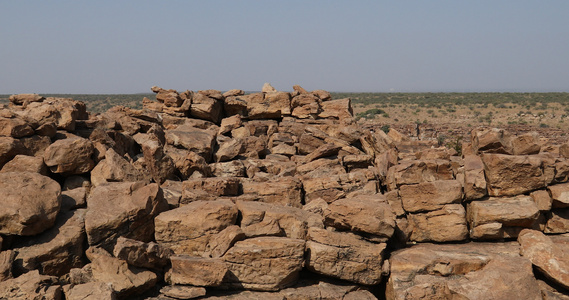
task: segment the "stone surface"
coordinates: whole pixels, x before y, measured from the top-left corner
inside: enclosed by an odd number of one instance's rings
[[[22,119],[15,116],[10,117],[6,117],[0,116],[0,136],[4,136],[18,138],[29,136],[34,134],[34,130]]]
[[[216,131],[210,130],[202,129],[186,125],[176,127],[178,128],[166,131],[166,139],[168,144],[178,147],[181,147],[196,153],[203,157],[208,162],[210,162],[212,158],[213,150],[215,143]]]
[[[13,278],[12,270],[13,262],[17,253],[12,250],[8,250],[4,251],[0,251],[0,282],[1,282],[8,279]]]
[[[528,155],[537,154],[540,152],[541,148],[537,132],[533,132],[525,134],[516,136],[511,138],[512,154],[515,155]]]
[[[487,187],[486,180],[484,172],[484,165],[480,157],[475,155],[465,155],[463,160],[464,164],[464,181],[463,186],[464,196],[465,200],[473,200],[481,198],[487,195]]]
[[[138,169],[130,162],[125,158],[117,153],[113,148],[106,150],[104,158],[97,164],[90,173],[91,175],[91,181],[95,187],[96,186],[108,182],[130,182],[143,180],[146,177],[143,171]]]
[[[126,182],[124,183],[107,183],[94,188],[87,199],[88,209],[85,219],[85,227],[89,245],[101,245],[110,252],[113,248],[116,240],[121,236],[147,242],[152,240],[154,235],[154,217],[168,209],[168,205],[158,184],[151,184]]]
[[[215,201],[196,201],[162,213],[155,218],[155,235],[156,241],[160,244],[170,248],[177,254],[185,254],[197,256],[202,256],[212,236],[220,232],[224,229],[236,223],[238,211],[234,204],[228,200],[219,200]]]
[[[539,190],[532,192],[530,195],[536,204],[539,210],[542,211],[547,211],[551,210],[552,206],[552,200],[551,196],[547,190]]]
[[[389,169],[386,176],[388,190],[393,190],[403,185],[423,183],[424,182],[430,182],[440,180],[450,180],[454,179],[454,176],[450,162],[445,160],[415,160],[411,161],[405,161],[390,168]]]
[[[160,289],[161,294],[171,298],[178,299],[191,299],[201,297],[206,295],[206,289],[202,287],[184,286],[166,286]]]
[[[12,160],[7,163],[1,168],[0,172],[31,172],[38,173],[42,175],[47,176],[48,172],[46,165],[45,165],[42,157],[31,156],[23,155],[16,155]]]
[[[218,258],[222,256],[238,241],[245,239],[246,235],[240,227],[236,225],[232,225],[224,229],[210,239],[207,245],[203,256],[207,257]]]
[[[561,233],[565,233],[569,232],[569,210],[565,209],[555,209],[551,211],[549,219],[547,221],[544,231],[546,233],[555,233],[553,234]]]
[[[226,262],[228,269],[228,273],[224,280],[223,285],[231,287],[257,290],[274,291],[294,284],[298,278],[299,273],[304,264],[304,256],[305,240],[293,239],[282,237],[259,237],[237,242],[222,258]]]
[[[410,237],[411,240],[417,242],[427,242],[429,241],[440,242],[459,241],[466,240],[468,236],[468,231],[464,207],[459,204],[450,204],[444,206],[442,209],[425,213],[409,214],[408,217],[409,225],[412,231]]]
[[[307,269],[314,272],[325,275],[366,285],[372,285],[380,283],[382,278],[381,266],[385,255],[386,244],[376,244],[368,242],[357,236],[351,233],[346,233],[334,232],[323,229],[315,228],[310,228],[308,234],[308,240],[306,244],[307,254]]]
[[[456,180],[440,180],[438,181],[428,182],[411,185],[405,185],[400,187],[399,195],[401,199],[403,207],[405,211],[413,213],[431,211],[439,209],[448,204],[459,203],[461,202],[463,196],[461,183]]]
[[[21,300],[37,299],[54,300],[61,299],[62,295],[61,287],[57,283],[57,277],[45,275],[40,275],[36,269],[19,277],[0,282],[0,299]]]
[[[125,261],[130,265],[137,267],[145,268],[155,270],[160,270],[167,265],[172,254],[171,250],[163,247],[156,243],[152,242],[146,243],[139,241],[122,237],[119,237],[114,248],[113,253],[115,257]]]
[[[222,177],[210,177],[206,178],[190,179],[182,182],[182,196],[180,202],[181,204],[185,204],[200,200],[215,200],[221,196],[235,196],[239,194],[239,185],[240,181],[238,178]]]
[[[512,146],[511,137],[509,133],[502,129],[493,128],[489,129],[476,129],[471,132],[471,138],[473,150],[477,153],[495,153],[512,154]]]
[[[110,283],[94,281],[95,282],[90,282],[76,285],[72,286],[65,294],[65,299],[70,300],[95,300],[104,299],[115,300],[117,299],[116,294],[113,290]]]
[[[374,240],[378,240],[384,242],[393,235],[395,226],[395,215],[390,206],[382,195],[366,195],[352,198],[346,198],[338,200],[328,205],[324,212],[325,224],[328,226],[334,227],[340,230],[346,230],[359,233]]]
[[[24,153],[26,149],[21,141],[10,137],[0,137],[0,167],[15,157],[16,155]]]
[[[322,102],[321,107],[322,111],[318,115],[319,118],[329,118],[333,119],[342,120],[347,119],[353,117],[353,112],[351,104],[351,100],[348,98],[343,98],[345,99],[340,99]]]
[[[77,137],[75,138],[68,138],[56,141],[46,149],[43,156],[45,164],[48,166],[53,173],[78,174],[82,174],[91,171],[95,165],[95,164],[91,157],[93,153],[93,144],[87,139]]]
[[[539,211],[536,204],[530,196],[518,196],[509,198],[491,198],[487,200],[479,201],[474,201],[468,204],[467,209],[467,217],[470,227],[470,237],[476,239],[490,239],[513,238],[517,237],[518,232],[523,228],[532,228],[539,215]]]
[[[248,195],[252,195],[259,198],[260,201],[287,206],[298,207],[302,207],[302,185],[301,181],[293,177],[280,177],[282,178],[277,178],[266,181],[242,180],[241,182],[243,194]]]
[[[220,259],[191,257],[184,255],[175,255],[170,258],[172,266],[169,272],[169,283],[175,284],[210,287],[213,286],[219,286],[226,275],[228,270],[224,261]]]
[[[561,184],[558,184],[549,186],[548,189],[550,194],[553,201],[552,203],[552,207],[558,208],[562,208],[569,207],[569,183],[565,183]]]
[[[0,233],[14,235],[35,235],[44,231],[54,225],[61,203],[61,190],[59,184],[50,178],[37,173],[21,172],[1,172],[0,177],[0,206],[3,208],[0,211]]]

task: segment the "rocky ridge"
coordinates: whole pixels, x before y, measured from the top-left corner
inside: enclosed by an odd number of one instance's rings
[[[246,94],[242,90],[182,92],[153,87],[157,101],[144,98],[142,111],[118,106],[102,114],[89,114],[82,102],[61,98],[46,98],[33,94],[12,95],[8,106],[0,106],[0,272],[0,299],[473,299],[569,299],[569,247],[569,144],[544,145],[536,134],[513,135],[501,129],[474,129],[461,152],[410,139],[394,130],[387,132],[362,128],[354,121],[350,99],[334,99],[324,90],[307,91],[296,85],[293,92],[279,92],[266,83],[260,93]]]

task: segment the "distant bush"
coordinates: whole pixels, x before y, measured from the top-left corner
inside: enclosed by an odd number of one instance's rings
[[[385,111],[381,109],[375,108],[371,109],[369,109],[364,112],[361,112],[356,115],[356,116],[360,118],[371,119],[375,118],[376,115],[385,114]]]

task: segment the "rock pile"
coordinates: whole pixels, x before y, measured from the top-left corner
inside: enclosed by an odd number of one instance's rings
[[[83,103],[71,99],[47,98],[30,94],[12,95],[10,105],[0,108],[0,299],[193,299],[516,299],[565,299],[569,285],[569,161],[565,149],[569,146],[543,147],[535,134],[512,136],[500,129],[474,129],[470,142],[464,144],[461,157],[448,148],[414,147],[397,132],[370,131],[359,127],[353,119],[350,99],[332,100],[329,92],[318,90],[309,92],[296,85],[293,92],[279,92],[266,83],[260,93],[245,94],[242,90],[182,92],[153,87],[157,101],[144,98],[142,111],[119,106],[99,115],[88,114]]]

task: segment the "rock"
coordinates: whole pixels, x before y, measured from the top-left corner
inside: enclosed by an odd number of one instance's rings
[[[539,210],[542,211],[547,211],[551,210],[552,206],[552,199],[548,191],[546,190],[536,190],[538,191],[531,192],[530,195],[536,204]]]
[[[386,299],[536,299],[541,299],[541,293],[537,282],[533,275],[532,268],[528,260],[519,256],[517,244],[513,243],[500,244],[480,243],[469,243],[467,244],[447,245],[421,244],[393,253],[390,260],[391,268],[391,275],[386,290]]]
[[[291,103],[290,94],[287,92],[280,92],[274,91],[272,92],[267,92],[262,95],[246,97],[247,109],[247,114],[250,119],[275,119],[280,118],[284,115],[290,115],[291,111],[290,107]]]
[[[21,110],[15,110],[15,113],[25,120],[33,128],[38,128],[45,124],[55,124],[58,129],[73,132],[75,129],[76,120],[87,119],[86,107],[84,103],[70,99],[62,98],[54,98],[50,97],[41,102],[31,102],[26,107]]]
[[[220,259],[191,257],[186,255],[175,255],[170,258],[172,265],[171,271],[169,273],[169,282],[172,284],[177,284],[208,287],[219,286],[226,275],[228,269],[224,261]]]
[[[41,157],[22,155],[16,155],[12,160],[7,163],[1,168],[0,172],[27,172],[38,173],[42,175],[47,176],[47,168],[43,161],[43,158]]]
[[[210,239],[207,245],[203,256],[207,257],[218,258],[222,256],[238,241],[245,239],[246,235],[240,227],[236,225],[232,225],[224,229]]]
[[[247,116],[247,103],[246,98],[250,96],[236,95],[234,96],[229,96],[225,98],[223,104],[223,108],[226,114],[226,115],[230,116],[237,115],[243,116]]]
[[[203,200],[215,200],[221,196],[235,196],[239,194],[239,178],[223,177],[209,177],[207,178],[190,179],[182,182],[182,196],[180,202],[182,204],[186,204],[194,201]]]
[[[68,138],[56,141],[47,148],[43,156],[45,164],[48,166],[53,173],[78,174],[88,173],[96,165],[90,156],[93,154],[93,144],[88,139],[77,137],[75,138]]]
[[[560,184],[552,185],[548,187],[549,193],[550,194],[553,201],[551,205],[552,207],[557,208],[564,208],[569,207],[569,183],[562,183],[564,184]]]
[[[373,157],[369,155],[347,155],[342,157],[342,165],[349,171],[351,171],[355,169],[366,169],[371,166],[373,161]]]
[[[218,133],[218,135],[223,135],[227,133],[229,133],[233,130],[242,126],[242,120],[240,115],[232,115],[232,116],[222,119]]]
[[[170,248],[177,254],[186,254],[196,256],[203,256],[210,239],[216,234],[228,227],[235,224],[237,219],[238,211],[234,204],[230,201],[226,200],[217,200],[215,201],[195,201],[172,210],[161,213],[155,220],[155,237],[157,242],[162,245]]]
[[[162,183],[167,179],[172,179],[175,169],[174,162],[171,157],[164,153],[164,147],[165,142],[164,137],[164,132],[156,126],[153,126],[154,130],[159,132],[152,134],[138,134],[134,136],[135,141],[141,146],[144,159],[150,174],[155,182]]]
[[[410,227],[412,231],[410,237],[411,240],[417,242],[426,242],[430,241],[437,242],[462,241],[467,239],[468,235],[468,231],[464,207],[459,204],[447,204],[441,209],[425,213],[409,214],[408,218]]]
[[[179,181],[167,180],[161,185],[165,200],[168,202],[170,209],[179,207],[182,193],[182,182]]]
[[[324,144],[316,149],[305,157],[304,162],[310,162],[317,159],[337,155],[338,153],[342,148],[342,147],[332,144]]]
[[[87,199],[88,209],[85,219],[85,227],[89,245],[99,245],[106,249],[112,250],[117,239],[121,236],[147,242],[152,241],[154,234],[154,217],[168,209],[168,205],[158,184],[151,184],[126,182],[124,183],[107,183],[94,188]]]
[[[526,229],[526,230],[521,231],[518,237],[518,241],[520,244],[520,254],[524,257],[530,260],[540,273],[544,275],[549,279],[565,288],[569,288],[569,260],[568,253],[564,248],[560,247],[544,234],[538,231]]]
[[[232,161],[217,163],[213,163],[209,165],[210,169],[212,173],[215,177],[247,177],[246,169],[242,161],[238,160],[234,160]]]
[[[226,98],[232,96],[237,96],[244,95],[245,93],[243,90],[239,89],[232,89],[222,94],[223,97]]]
[[[292,116],[301,119],[305,119],[310,118],[315,119],[321,111],[320,100],[315,96],[311,94],[305,93],[307,94],[300,94],[292,98],[291,102]]]
[[[9,137],[0,137],[0,168],[6,163],[14,158],[16,155],[21,154],[25,151],[24,145],[19,140]]]
[[[28,104],[32,102],[41,102],[45,100],[45,97],[41,96],[37,94],[14,94],[16,95],[12,95],[9,97],[9,101],[14,104],[19,105]]]
[[[325,222],[326,225],[342,230],[347,230],[359,233],[374,241],[378,241],[385,242],[393,235],[395,226],[395,215],[390,206],[382,195],[371,195],[367,196],[360,196],[352,198],[346,198],[338,200],[328,205],[324,212]]]
[[[160,270],[168,264],[170,256],[172,255],[172,251],[163,247],[156,243],[152,242],[146,243],[139,241],[122,237],[119,237],[113,251],[113,255],[118,258],[126,261],[130,265],[137,267],[145,268],[153,270]]]
[[[281,235],[296,239],[306,239],[306,232],[309,227],[325,228],[321,216],[298,208],[282,206],[273,204],[253,201],[237,201],[236,205],[241,214],[241,226],[244,233],[249,237],[268,235]]]
[[[502,129],[492,128],[490,129],[476,129],[471,132],[471,136],[472,146],[476,154],[477,153],[492,153],[513,154],[510,134]]]
[[[531,197],[527,196],[519,196],[510,198],[491,198],[487,200],[479,201],[474,201],[468,204],[467,209],[467,217],[470,227],[470,236],[474,239],[492,239],[515,238],[523,228],[532,228],[539,215],[539,211],[535,203]]]
[[[321,198],[327,202],[331,203],[339,199],[346,197],[347,194],[358,190],[363,190],[373,194],[377,193],[377,186],[378,184],[376,175],[373,171],[365,169],[367,170],[360,170],[346,174],[332,175],[314,178],[303,178],[302,182],[305,192],[305,202],[308,203],[315,199]]]
[[[462,186],[460,182],[456,180],[440,180],[438,181],[428,182],[411,185],[404,185],[400,187],[399,195],[401,199],[404,210],[413,213],[431,211],[439,209],[448,204],[460,203],[462,199]]]
[[[82,283],[84,284],[73,285],[65,294],[65,300],[93,300],[104,299],[115,300],[117,299],[116,294],[113,290],[110,283],[94,281],[95,282]]]
[[[219,148],[215,154],[215,162],[224,162],[232,160],[242,153],[243,145],[243,141],[238,138],[234,139],[231,139],[223,143],[219,143]]]
[[[556,234],[561,233],[565,233],[569,232],[569,210],[565,209],[555,209],[550,212],[550,216],[547,222],[545,227],[544,232],[549,234],[551,233]]]
[[[95,166],[91,172],[91,181],[95,187],[96,186],[109,182],[133,182],[143,180],[148,176],[138,169],[130,162],[125,158],[117,153],[114,149],[110,148],[105,153],[105,157]]]
[[[514,137],[511,139],[512,153],[514,155],[528,155],[537,154],[541,151],[541,146],[539,142],[539,137],[537,132],[533,132]]]
[[[307,269],[313,272],[365,285],[374,285],[380,283],[382,278],[381,267],[385,254],[386,244],[376,244],[365,241],[361,238],[351,233],[342,233],[329,231],[324,229],[310,228],[308,234],[308,240],[306,244],[307,254]]]
[[[545,188],[554,178],[547,173],[551,173],[555,170],[549,170],[544,161],[543,157],[537,155],[525,156],[519,156],[499,154],[483,154],[482,158],[484,166],[489,196],[512,196],[526,193],[538,189]]]
[[[293,239],[282,237],[259,237],[237,242],[222,258],[226,262],[228,269],[228,273],[224,281],[223,285],[231,287],[268,291],[274,291],[294,284],[298,278],[299,273],[303,266],[304,262],[304,254],[305,240]]]
[[[10,117],[6,117],[0,116],[0,136],[4,136],[8,137],[19,138],[32,135],[34,134],[34,130],[22,119],[18,117],[14,116]]]
[[[348,119],[353,117],[353,112],[350,98],[346,98],[344,99],[340,99],[322,102],[321,107],[321,111],[318,115],[319,118],[341,120]]]
[[[0,282],[13,278],[12,269],[13,264],[15,257],[17,253],[12,250],[7,250],[5,251],[0,251]]]
[[[285,206],[290,206],[299,208],[302,207],[302,185],[301,181],[293,177],[280,177],[282,178],[277,178],[266,181],[244,180],[241,181],[243,194],[248,195],[252,195],[256,197],[261,201],[268,203],[277,204]]]
[[[40,233],[53,226],[60,208],[61,202],[61,190],[59,184],[50,178],[37,173],[19,172],[1,172],[0,177],[0,205],[3,209],[0,212],[0,233],[14,235],[35,235]]]
[[[426,182],[431,182],[439,180],[450,180],[454,179],[452,167],[449,161],[441,160],[412,160],[410,161],[404,161],[399,164],[395,165],[389,169],[386,176],[387,186],[389,190],[393,190],[403,185],[416,184]]]
[[[216,132],[188,126],[183,124],[175,129],[166,131],[166,139],[168,144],[178,147],[182,147],[198,154],[204,158],[206,162],[210,162],[212,158],[213,150],[215,143]]]
[[[160,289],[160,293],[170,298],[179,299],[191,299],[201,297],[206,295],[206,289],[202,287],[184,286],[166,286]]]
[[[37,299],[56,300],[61,299],[62,293],[61,287],[57,283],[57,278],[55,277],[44,275],[40,275],[36,269],[17,278],[7,280],[0,282],[0,299],[26,300],[31,299]]]
[[[156,284],[158,279],[155,273],[146,270],[128,266],[127,262],[110,256],[106,251],[96,248],[89,248],[86,253],[88,258],[91,262],[91,267],[92,277],[94,281],[103,282],[110,284],[113,290],[119,298],[125,298],[133,295],[140,294],[151,288]]]
[[[180,107],[184,101],[183,100],[180,96],[180,94],[175,90],[171,90],[173,89],[167,90],[161,89],[154,93],[157,93],[156,98],[159,102],[164,103],[165,106],[170,107]]]
[[[269,83],[264,83],[264,84],[261,91],[263,93],[276,92],[276,89]]]
[[[85,239],[84,220],[86,211],[82,209],[73,211],[60,213],[56,221],[55,226],[42,233],[41,235],[18,241],[16,247],[17,255],[14,262],[14,271],[19,274],[35,270],[39,270],[42,275],[62,276],[67,273],[73,268],[81,267],[83,264],[83,244]]]
[[[487,186],[484,171],[484,165],[481,158],[475,155],[465,155],[463,160],[464,162],[464,182],[463,186],[464,192],[464,196],[465,200],[473,200],[481,198],[487,195]]]
[[[219,123],[221,119],[223,108],[223,102],[221,102],[222,98],[221,94],[219,93],[218,99],[209,96],[213,95],[207,95],[201,91],[193,95],[192,100],[190,111],[190,115],[196,118],[207,120],[211,121],[215,123]]]
[[[182,179],[187,179],[191,177],[202,176],[204,177],[211,176],[211,171],[204,157],[200,156],[198,153],[183,149],[179,149],[168,145],[165,148],[167,154],[173,159],[177,172]]]

